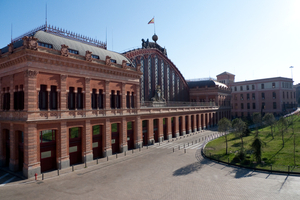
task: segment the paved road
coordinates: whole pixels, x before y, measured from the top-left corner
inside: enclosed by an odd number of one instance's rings
[[[212,133],[211,131],[207,131],[179,140],[161,143],[161,145],[154,145],[148,148],[143,148],[141,152],[137,152],[116,158],[108,160],[101,159],[99,164],[82,168],[78,166],[78,170],[64,174],[57,178],[49,178],[43,181],[32,181],[31,183],[0,187],[0,199],[108,199],[179,199],[257,199],[300,199],[300,177],[254,172],[250,170],[230,167],[212,162],[203,158],[198,161],[195,156],[198,148],[189,148],[185,154],[183,149],[173,151],[172,144],[176,146],[189,143]]]

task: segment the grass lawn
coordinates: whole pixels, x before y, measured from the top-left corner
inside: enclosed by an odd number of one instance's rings
[[[244,147],[246,154],[246,159],[243,161],[238,160],[234,160],[235,155],[241,150],[241,139],[236,137],[233,133],[228,134],[228,155],[225,154],[226,150],[225,135],[208,143],[205,148],[204,151],[206,155],[211,157],[225,162],[236,163],[237,165],[241,165],[265,169],[271,169],[271,164],[273,170],[284,171],[288,171],[288,166],[291,166],[290,170],[296,172],[300,172],[300,116],[295,115],[294,118],[295,147],[295,166],[294,163],[294,136],[292,128],[292,125],[289,125],[286,132],[284,134],[284,139],[285,143],[283,148],[282,142],[282,138],[281,133],[276,126],[275,128],[274,135],[274,139],[272,139],[270,127],[266,127],[259,129],[259,137],[264,141],[265,145],[262,150],[262,159],[263,163],[257,164],[253,155],[252,154],[251,143],[253,142],[255,130],[248,136],[243,138],[244,143]],[[287,120],[291,120],[290,116]]]

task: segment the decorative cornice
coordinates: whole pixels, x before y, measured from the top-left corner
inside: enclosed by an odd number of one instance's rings
[[[58,55],[37,51],[28,51],[27,49],[23,49],[8,56],[0,58],[0,70],[9,67],[22,63],[27,62],[36,62],[44,64],[60,66],[83,70],[94,71],[94,72],[110,74],[134,78],[138,78],[139,79],[142,74],[141,72],[134,70],[127,70],[113,66],[105,66],[104,64],[91,62],[87,62],[84,60],[75,59],[67,57],[63,57]]]

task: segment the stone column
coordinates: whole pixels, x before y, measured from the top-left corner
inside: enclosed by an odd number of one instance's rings
[[[135,108],[137,109],[137,113],[139,113],[140,105],[140,85],[138,85],[140,84],[136,85],[135,95],[134,99],[135,99],[134,105],[135,103]]]
[[[120,151],[123,152],[128,151],[127,136],[127,122],[126,117],[122,117],[120,127]]]
[[[83,148],[82,154],[83,162],[88,162],[93,160],[93,156],[92,141],[92,133],[90,120],[85,120],[85,124],[82,131],[82,143],[83,145],[82,150]]]
[[[175,136],[176,138],[179,137],[179,120],[178,116],[174,116],[173,120],[175,128]]]
[[[104,127],[103,138],[102,138],[104,150],[104,155],[103,155],[104,157],[112,155],[111,137],[111,126],[110,119],[108,118],[105,119]]]
[[[50,94],[51,88],[48,87],[48,84],[47,86],[47,90],[46,88],[47,93],[48,105],[47,104],[48,109],[46,110],[50,111],[50,99],[51,101]],[[51,87],[51,86],[50,85],[50,87]]]
[[[192,127],[193,131],[193,132],[197,132],[197,128],[196,115],[193,115],[193,123],[194,127]]]
[[[56,144],[57,144],[56,148],[58,157],[57,163],[59,164],[58,168],[64,169],[70,166],[69,153],[69,131],[67,127],[67,122],[65,121],[61,121],[59,131],[57,135],[57,139]]]
[[[171,117],[167,117],[166,120],[166,126],[167,138],[169,141],[172,137],[172,128]]]
[[[35,173],[40,174],[41,174],[40,158],[39,143],[39,135],[37,132],[37,125],[34,123],[30,124],[25,124],[24,139],[24,158],[23,171],[23,175],[27,178],[29,178],[34,177]]]
[[[191,133],[191,117],[189,114],[187,119],[189,120],[185,123],[187,123],[188,130],[186,130],[186,133],[189,134]]]
[[[127,109],[126,106],[126,94],[127,96],[125,88],[125,83],[122,83],[121,94],[121,109]]]
[[[60,106],[59,106],[61,111],[66,111],[68,108],[68,101],[67,90],[68,90],[70,89],[66,87],[66,83],[67,75],[60,75],[60,99],[59,103],[60,101]],[[61,113],[62,117],[67,116],[67,114]]]
[[[163,118],[158,118],[158,139],[159,141],[157,142],[162,142],[164,137],[163,134]]]
[[[134,124],[134,146],[136,149],[142,147],[143,143],[142,137],[143,139],[142,126],[142,121],[140,117],[141,116],[136,116]]]
[[[6,141],[5,134],[3,131],[2,127],[1,126],[1,122],[0,124],[0,166],[4,166],[5,165],[6,157],[5,150],[6,152],[5,145]],[[0,89],[1,87],[1,79],[0,81]],[[0,107],[0,108],[2,111],[2,107]]]
[[[152,144],[154,139],[154,135],[153,132],[154,134],[153,129],[153,119],[151,118],[152,119],[148,119],[147,127],[148,125],[147,129],[148,133],[148,144]]]
[[[182,116],[181,118],[182,120],[181,121],[182,135],[186,135],[186,123],[185,116]]]
[[[87,112],[92,109],[91,106],[91,95],[90,82],[91,78],[85,78],[85,96],[84,94],[85,98],[84,97],[85,101],[85,105],[84,108],[86,111],[86,116],[88,116],[88,113]]]
[[[10,97],[10,110],[8,111],[14,111],[14,89],[15,91],[14,84],[13,75],[11,75],[10,78],[10,91],[9,89]]]
[[[12,171],[17,171],[18,169],[18,154],[17,156],[18,150],[18,143],[16,135],[14,131],[13,123],[10,123],[9,135],[10,139],[10,154],[9,169]],[[3,131],[2,129],[1,133]]]
[[[33,70],[26,70],[24,73],[25,78],[24,89],[24,110],[27,111],[36,111],[38,107],[38,102],[36,88],[37,90],[37,86],[36,84],[37,80],[37,76],[38,72]]]
[[[109,110],[111,108],[110,105],[110,92],[109,83],[110,83],[109,81],[105,81],[105,86],[103,94],[104,96],[104,109]]]
[[[201,114],[198,114],[198,125],[199,127],[198,126],[200,132],[202,130],[201,123]]]

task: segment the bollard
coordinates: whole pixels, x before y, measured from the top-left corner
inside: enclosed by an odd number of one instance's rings
[[[42,173],[42,180],[44,180],[44,173]]]
[[[59,172],[59,168],[57,171],[57,175],[59,176],[60,175]]]
[[[72,172],[74,172],[74,165],[72,165]]]
[[[107,162],[109,159],[107,155],[107,157]]]
[[[116,154],[116,158],[118,158],[118,154]]]
[[[124,153],[126,157],[126,150]]]
[[[37,180],[37,178],[38,174],[36,172],[35,174],[35,180]]]
[[[270,165],[271,169],[271,173],[272,171],[272,164]]]
[[[184,149],[185,154],[186,153],[186,149]]]
[[[85,158],[85,168],[87,168],[86,157]]]
[[[174,151],[174,146],[173,148],[173,153]]]
[[[185,149],[185,145],[184,143],[184,147]]]
[[[178,150],[180,150],[180,144],[178,147]]]
[[[147,148],[148,150],[148,146],[147,144]]]
[[[96,162],[98,165],[99,161],[98,163],[98,158],[97,158]]]
[[[134,153],[134,149],[132,149],[132,155]]]
[[[141,147],[139,147],[139,151],[141,151]]]
[[[159,145],[160,147],[160,143],[159,141]]]
[[[200,143],[200,139],[199,137],[199,141]]]
[[[192,140],[192,144],[193,146],[193,142]]]
[[[188,145],[189,147],[189,142]]]

